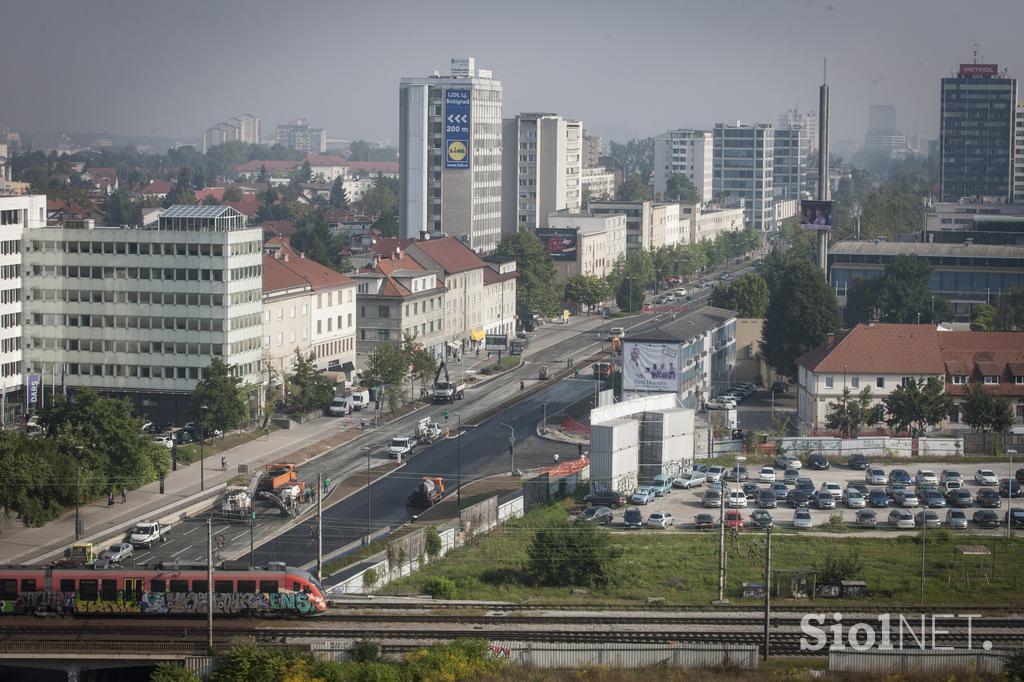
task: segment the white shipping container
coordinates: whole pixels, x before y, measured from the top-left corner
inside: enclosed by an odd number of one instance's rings
[[[693,435],[695,428],[695,414],[694,410],[686,408],[674,408],[662,411],[663,417],[663,424],[664,434],[672,436],[687,434]]]
[[[599,425],[592,425],[591,430],[590,472],[592,480],[599,486],[603,483],[605,487],[614,487],[615,483],[626,473],[635,479],[638,463],[639,433],[639,421],[622,419]]]

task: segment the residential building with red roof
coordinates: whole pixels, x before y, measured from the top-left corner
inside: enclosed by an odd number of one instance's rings
[[[195,199],[197,203],[202,203],[208,199],[212,199],[218,202],[223,202],[226,187],[207,187],[203,189],[194,191]]]
[[[990,393],[1010,399],[1018,423],[1024,423],[1024,332],[992,332],[954,331],[932,325],[861,323],[798,359],[798,412],[801,421],[816,430],[824,429],[829,410],[828,403],[838,401],[846,387],[856,394],[868,386],[876,403],[910,380],[938,378],[944,382],[945,390],[958,403],[968,383],[981,382]],[[942,426],[946,428],[964,428],[957,407]]]
[[[253,160],[239,166],[235,169],[240,179],[250,180],[257,180],[264,168],[270,177],[289,177],[302,163],[301,161],[287,160]]]
[[[172,191],[174,186],[171,182],[164,180],[153,180],[145,186],[139,189],[136,193],[140,198],[159,199],[164,199]]]
[[[294,365],[296,352],[314,354],[318,368],[345,373],[348,379],[353,379],[356,368],[356,280],[307,258],[300,252],[285,244],[274,253],[263,253],[263,350],[265,359],[277,371],[289,373]]]

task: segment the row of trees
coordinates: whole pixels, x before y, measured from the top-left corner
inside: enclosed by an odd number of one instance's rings
[[[142,429],[143,420],[132,415],[131,405],[125,401],[103,397],[86,389],[75,392],[73,401],[58,394],[40,415],[41,436],[31,437],[19,432],[7,431],[0,433],[0,504],[7,515],[15,513],[28,525],[42,525],[54,518],[66,508],[75,504],[77,490],[79,500],[86,501],[123,488],[131,489],[152,481],[169,469],[170,458],[166,449],[156,444]]]
[[[395,410],[403,403],[404,383],[409,381],[410,400],[415,399],[415,386],[418,382],[422,387],[432,380],[438,366],[436,358],[416,340],[414,336],[407,333],[404,337],[400,347],[391,343],[381,343],[369,354],[364,372],[365,380],[368,386],[380,389],[387,400],[391,411]]]
[[[889,323],[934,323],[951,318],[953,308],[947,298],[931,294],[929,283],[933,269],[925,259],[911,255],[899,255],[887,264],[881,276],[876,278],[855,277],[847,290],[846,324],[851,327],[859,323],[878,321]]]
[[[927,379],[913,379],[898,387],[881,401],[876,403],[869,386],[855,394],[845,386],[840,399],[828,403],[829,413],[826,418],[826,428],[838,431],[846,438],[854,438],[862,428],[869,428],[883,422],[895,431],[909,431],[913,437],[921,436],[928,427],[938,425],[950,415],[954,407],[953,398],[944,391],[944,383],[941,378],[931,377]],[[1000,433],[1005,432],[1015,422],[1010,399],[990,394],[979,381],[967,385],[959,406],[962,421],[976,431]]]
[[[1024,331],[1024,288],[1015,287],[1005,291],[996,296],[992,304],[981,304],[974,307],[971,324],[972,331]]]

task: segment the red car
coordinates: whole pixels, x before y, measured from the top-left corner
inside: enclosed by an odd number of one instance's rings
[[[651,304],[644,304],[642,307],[642,312],[651,312],[655,309],[654,308]]]
[[[742,513],[738,510],[728,510],[725,514],[724,521],[727,528],[738,530],[743,530],[744,524]]]

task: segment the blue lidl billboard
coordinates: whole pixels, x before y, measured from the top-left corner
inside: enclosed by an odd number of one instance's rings
[[[445,168],[454,169],[468,169],[470,165],[470,144],[471,90],[450,90],[445,91],[445,109],[444,114],[445,136]]]

